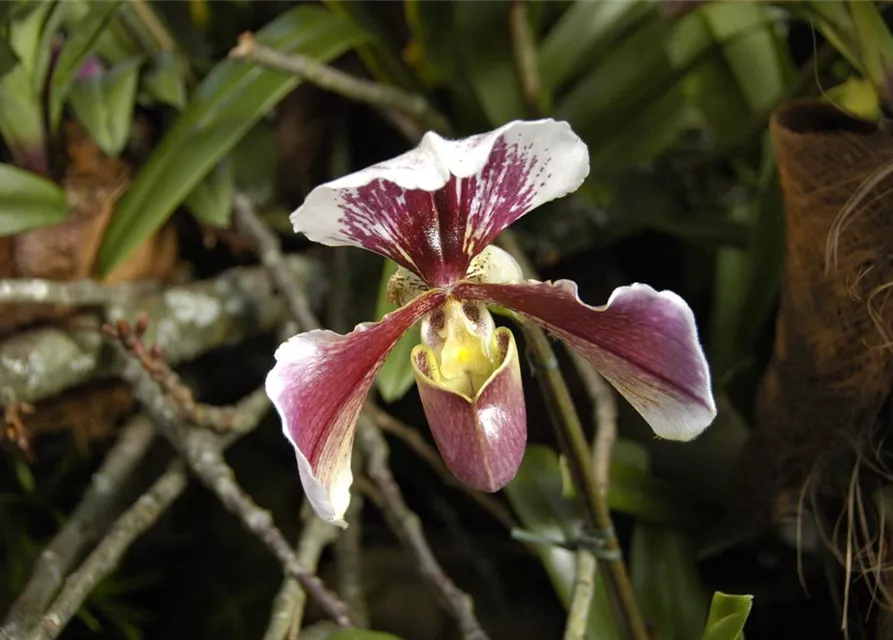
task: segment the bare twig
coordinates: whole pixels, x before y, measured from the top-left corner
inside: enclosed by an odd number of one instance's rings
[[[297,580],[289,576],[284,581],[274,601],[269,625],[264,635],[264,640],[283,640],[297,637],[296,630],[300,629],[307,598],[307,595]],[[338,535],[337,528],[312,515],[305,520],[297,547],[297,559],[309,572],[316,572],[320,556],[325,547],[334,541]]]
[[[276,287],[283,295],[293,318],[299,323],[301,329],[305,331],[319,328],[319,323],[314,315],[300,282],[296,281],[291,274],[277,237],[256,213],[249,198],[242,194],[236,194],[234,201],[234,213],[237,228],[254,242],[259,257]]]
[[[27,636],[28,640],[50,640],[57,637],[81,606],[87,597],[100,581],[114,570],[133,541],[148,529],[177,497],[181,494],[187,483],[187,477],[183,464],[176,460],[145,494],[113,524],[109,533],[78,569],[65,582],[62,592],[42,618],[36,628]]]
[[[133,325],[123,319],[118,319],[114,325],[109,324],[103,325],[103,331],[110,337],[119,341],[129,354],[138,360],[143,367],[182,411],[184,419],[196,425],[208,427],[220,431],[229,431],[241,426],[236,423],[238,415],[233,407],[221,407],[198,403],[195,399],[191,389],[183,383],[179,375],[167,364],[157,344],[149,347],[142,341],[148,328],[148,317],[141,313]]]
[[[405,424],[389,413],[371,403],[367,403],[365,411],[375,422],[380,429],[397,437],[409,447],[435,471],[444,483],[462,491],[509,530],[517,527],[517,523],[509,510],[490,495],[475,491],[470,489],[459,481],[455,477],[446,467],[441,458],[434,448],[429,445],[418,431],[410,426]]]
[[[258,43],[251,32],[241,34],[237,46],[230,51],[230,57],[247,60],[279,71],[300,76],[323,89],[339,94],[350,100],[404,113],[425,128],[446,133],[450,129],[448,120],[438,112],[421,96],[409,93],[397,87],[386,85],[356,77],[324,64],[304,55],[283,53]]]
[[[33,460],[33,454],[31,432],[24,423],[22,415],[30,415],[35,412],[35,408],[32,404],[15,400],[14,395],[9,389],[5,389],[7,398],[4,399],[5,405],[3,409],[3,421],[5,425],[2,437],[15,444],[29,462]]]
[[[154,425],[144,416],[138,416],[123,428],[116,443],[92,478],[91,483],[81,500],[59,531],[37,558],[29,581],[8,612],[0,632],[0,638],[19,638],[35,624],[55,594],[72,565],[81,555],[85,548],[111,521],[115,504],[120,498],[120,493],[149,449],[155,434]]]
[[[403,498],[402,493],[388,466],[388,445],[371,418],[361,414],[358,435],[366,455],[369,473],[383,495],[384,514],[391,528],[415,557],[421,572],[437,589],[450,611],[458,621],[460,630],[466,640],[483,640],[488,638],[476,618],[471,597],[457,587],[439,564],[424,535],[418,516],[410,510]]]
[[[601,375],[589,362],[575,351],[569,350],[570,356],[593,403],[593,409],[596,427],[596,433],[593,445],[593,472],[602,495],[607,495],[610,477],[610,467],[614,446],[617,436],[617,418],[618,412],[616,398],[610,386]]]
[[[540,78],[535,39],[529,16],[527,0],[512,0],[509,10],[509,18],[512,48],[516,71],[529,112],[532,116],[540,116],[544,111],[542,85]]]
[[[302,565],[279,528],[275,524],[270,513],[257,505],[238,483],[232,470],[222,455],[222,446],[239,435],[242,429],[220,435],[211,431],[180,424],[177,418],[178,410],[137,360],[131,360],[121,376],[133,385],[135,397],[141,402],[147,413],[158,425],[186,461],[193,474],[214,493],[225,507],[240,519],[244,527],[256,536],[280,562],[285,573],[296,578],[303,587],[338,624],[345,626],[351,624],[344,603],[317,578]],[[262,387],[249,397],[254,409],[264,414],[269,409],[269,401]]]
[[[157,330],[153,338],[162,347],[167,362],[174,364],[191,360],[213,349],[273,330],[283,322],[288,313],[280,297],[276,295],[266,270],[256,267],[231,269],[212,279],[166,289],[156,294],[115,299],[107,306],[107,319],[134,318],[142,311],[148,312],[150,326]],[[92,317],[75,320],[83,329],[68,331],[55,328],[41,328],[20,332],[0,342],[0,390],[8,390],[17,401],[33,403],[80,384],[117,375],[121,361],[106,348],[99,330],[101,322]],[[319,303],[327,285],[320,263],[300,256],[290,256],[285,259],[291,279],[304,289],[312,303]]]
[[[541,328],[529,321],[523,321],[521,325],[532,357],[538,365],[537,376],[553,420],[560,445],[568,463],[573,481],[585,509],[589,526],[599,539],[603,557],[600,565],[604,573],[605,583],[612,595],[618,621],[625,630],[627,636],[636,640],[647,640],[648,634],[638,606],[619,542],[614,529],[603,486],[596,479],[590,459],[590,453],[579,417],[563,376],[555,364],[556,358],[549,339]],[[528,275],[535,276],[529,262],[520,250],[511,232],[507,230],[501,236],[501,244],[518,262]]]

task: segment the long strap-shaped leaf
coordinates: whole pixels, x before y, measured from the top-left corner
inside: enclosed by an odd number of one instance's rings
[[[98,258],[97,269],[100,275],[106,275],[146,238],[156,231],[193,189],[264,115],[300,82],[298,78],[267,70],[242,61],[228,59],[218,64],[202,81],[184,112],[155,149],[118,205],[103,241]],[[285,52],[301,53],[322,61],[331,60],[366,39],[367,35],[346,17],[337,16],[322,8],[308,5],[298,7],[280,16],[257,34],[258,42]]]

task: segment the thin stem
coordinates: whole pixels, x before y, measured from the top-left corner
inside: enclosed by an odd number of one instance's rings
[[[117,567],[126,551],[136,538],[149,529],[182,492],[187,485],[187,476],[183,464],[178,460],[171,464],[166,472],[113,524],[109,533],[78,569],[66,580],[62,591],[42,618],[36,628],[27,636],[27,640],[51,640],[59,635],[98,583]]]
[[[487,636],[476,619],[471,597],[459,589],[439,564],[424,535],[418,516],[410,510],[404,499],[401,491],[390,470],[388,463],[388,445],[381,433],[369,417],[361,414],[358,435],[366,456],[369,474],[382,493],[384,514],[392,529],[415,557],[421,572],[436,587],[459,624],[460,631],[466,640],[486,640]]]
[[[269,625],[264,635],[264,640],[284,640],[290,637],[292,630],[300,628],[307,599],[307,594],[298,581],[291,577],[286,577],[274,601]],[[311,515],[305,521],[297,547],[297,558],[308,571],[315,572],[323,550],[337,538],[338,532],[337,528]]]
[[[120,436],[94,475],[80,502],[59,531],[37,558],[29,581],[6,615],[0,634],[2,638],[22,637],[26,630],[33,627],[58,590],[64,578],[87,546],[112,523],[114,507],[121,497],[121,493],[133,476],[136,469],[147,453],[155,437],[154,426],[145,416],[137,416],[122,429]]]
[[[574,351],[570,351],[571,358],[593,402],[595,422],[597,428],[592,449],[593,472],[602,496],[606,496],[609,484],[611,458],[617,431],[617,407],[615,397],[610,387],[601,375],[584,358]],[[596,558],[590,551],[581,549],[577,553],[576,573],[565,631],[564,640],[581,640],[585,638],[588,626],[590,610],[595,588],[594,577],[597,567]]]
[[[276,287],[284,296],[292,316],[299,324],[301,329],[305,331],[319,328],[320,324],[314,315],[300,282],[294,281],[281,250],[281,246],[277,237],[255,212],[249,198],[242,194],[237,194],[234,200],[235,223],[238,229],[254,241],[261,262],[267,270]]]
[[[356,77],[300,54],[286,54],[258,43],[251,32],[240,35],[237,46],[230,51],[230,57],[250,61],[278,71],[300,76],[323,89],[339,94],[350,100],[403,113],[427,129],[444,132],[449,131],[449,123],[443,115],[439,113],[421,96],[409,93],[399,88]]]
[[[140,19],[152,35],[162,52],[173,51],[176,47],[175,43],[168,33],[164,26],[152,10],[144,0],[130,0],[131,4],[134,8]]]
[[[603,488],[597,480],[590,462],[590,453],[579,416],[561,371],[556,365],[556,358],[549,339],[542,329],[530,322],[522,322],[521,326],[532,357],[537,365],[537,377],[547,402],[562,452],[567,460],[575,487],[584,507],[589,525],[601,539],[605,557],[600,564],[604,572],[605,583],[611,594],[617,617],[627,636],[636,640],[647,640],[648,636],[645,624],[638,607],[620,545],[616,535]],[[519,263],[529,276],[535,276],[529,262],[517,246],[513,234],[504,231],[501,238],[502,245]]]
[[[591,606],[595,588],[595,573],[597,569],[597,560],[591,551],[581,549],[576,552],[576,572],[563,639],[568,640],[583,640],[586,636],[588,630]]]

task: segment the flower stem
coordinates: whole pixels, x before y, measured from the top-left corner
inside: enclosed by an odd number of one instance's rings
[[[649,640],[646,626],[638,607],[620,545],[616,535],[604,492],[600,490],[591,462],[591,453],[585,437],[580,419],[548,338],[541,328],[529,321],[521,324],[529,351],[537,368],[537,377],[547,402],[547,407],[553,420],[561,449],[567,461],[575,487],[584,507],[589,525],[600,542],[598,565],[604,573],[605,583],[612,596],[615,612],[626,637],[636,640]],[[534,275],[532,269],[509,232],[503,232],[501,244],[519,263],[528,275]]]

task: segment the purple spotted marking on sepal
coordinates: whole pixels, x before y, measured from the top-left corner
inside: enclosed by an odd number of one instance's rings
[[[547,171],[551,158],[540,159],[530,154],[532,145],[509,144],[501,137],[494,145],[486,164],[478,174],[467,178],[450,177],[447,185],[437,191],[407,190],[382,178],[342,194],[342,233],[357,244],[389,258],[420,275],[430,286],[444,286],[461,279],[465,274],[472,259],[505,228],[529,210],[538,185],[542,187],[551,176]]]
[[[312,240],[333,246],[350,245],[364,248],[388,257],[423,278],[429,286],[447,287],[463,277],[472,259],[485,248],[504,228],[534,208],[577,189],[588,174],[588,149],[566,123],[547,119],[532,122],[516,121],[490,132],[459,140],[447,140],[429,131],[418,147],[400,156],[316,187],[291,217],[294,228]]]

